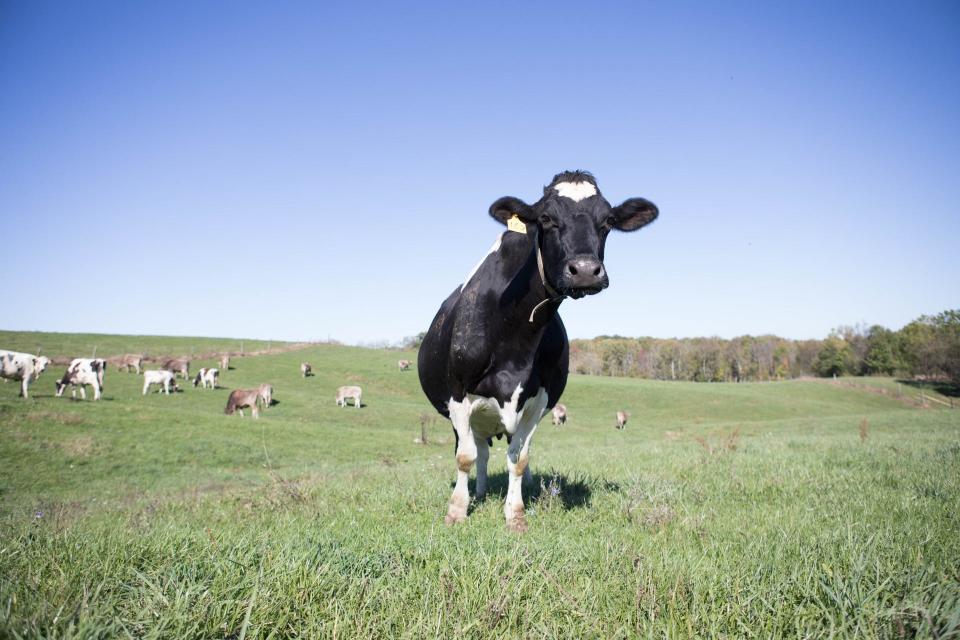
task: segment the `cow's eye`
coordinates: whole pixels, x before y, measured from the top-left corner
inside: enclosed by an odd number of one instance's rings
[[[609,229],[613,228],[616,222],[614,216],[608,216],[600,226],[604,229]]]
[[[553,224],[553,220],[551,218],[548,214],[542,214],[539,219],[542,226],[550,226]]]

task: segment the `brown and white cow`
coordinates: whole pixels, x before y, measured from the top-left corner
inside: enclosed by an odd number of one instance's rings
[[[564,404],[559,403],[554,406],[552,413],[552,421],[553,425],[558,426],[564,425],[567,419],[567,411]]]
[[[624,429],[630,416],[628,412],[620,410],[616,414],[616,423],[615,428],[620,429]]]
[[[244,417],[243,408],[249,408],[254,418],[259,418],[259,412],[258,404],[260,400],[260,391],[258,387],[257,389],[242,389],[231,391],[225,410],[225,415],[231,415],[235,412],[239,412],[241,417]]]
[[[132,369],[138,374],[140,374],[142,365],[143,358],[143,354],[125,354],[112,359],[115,363],[118,371],[123,371],[128,372]]]
[[[306,378],[307,377],[312,375],[312,367],[309,363],[303,362],[300,367],[302,377]]]
[[[193,386],[196,387],[202,384],[203,388],[217,389],[219,372],[217,368],[201,368],[197,374],[193,381]]]
[[[28,388],[30,383],[38,378],[48,365],[50,361],[48,357],[12,351],[0,350],[0,378],[16,380],[21,382],[20,396],[28,398]]]
[[[190,361],[186,358],[172,358],[164,361],[160,369],[171,371],[182,376],[185,379],[189,379],[189,371]]]
[[[142,395],[147,395],[150,385],[156,384],[160,386],[162,391],[169,395],[171,387],[176,391],[178,390],[175,380],[175,373],[165,370],[145,370],[143,373],[144,381]]]
[[[347,406],[347,399],[352,398],[354,402],[354,406],[357,408],[361,408],[361,397],[362,391],[361,387],[345,385],[338,388],[336,395],[336,402],[338,406],[345,407]]]
[[[403,359],[398,361],[398,367],[400,372],[409,370],[410,366],[412,365],[412,361]]]
[[[91,385],[94,390],[94,400],[100,400],[102,396],[104,374],[107,364],[105,359],[99,358],[77,358],[72,360],[64,375],[56,384],[56,396],[61,397],[67,385],[71,385],[72,396],[75,400],[78,386],[82,399],[86,400],[85,385]]]

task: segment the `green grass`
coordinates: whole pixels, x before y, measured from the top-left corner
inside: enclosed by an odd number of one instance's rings
[[[535,490],[526,493],[530,531],[511,535],[503,525],[504,442],[494,443],[489,500],[474,507],[466,524],[448,529],[442,522],[455,473],[452,432],[439,418],[428,426],[429,444],[415,445],[422,414],[432,415],[413,372],[397,373],[396,360],[416,354],[320,345],[303,351],[236,360],[221,382],[228,389],[272,382],[278,402],[258,421],[222,415],[227,389],[142,397],[139,376],[108,371],[104,401],[80,403],[51,397],[57,366],[35,383],[28,401],[17,398],[17,384],[0,385],[0,637],[72,638],[501,637],[625,638],[630,637],[960,637],[960,410],[915,408],[891,396],[813,381],[754,384],[696,384],[572,376],[564,398],[571,420],[560,430],[544,420],[532,443]],[[364,409],[336,408],[333,390],[346,382],[364,386]],[[618,407],[632,413],[626,431],[612,429]],[[310,361],[317,376],[302,380],[298,363]],[[51,342],[83,343],[87,337],[51,336]],[[115,337],[137,352],[135,338]]]
[[[141,353],[152,357],[175,356],[216,352],[247,352],[282,346],[289,343],[277,341],[187,337],[114,335],[102,334],[74,334],[35,332],[21,332],[0,330],[0,348],[62,358],[87,357],[107,357],[129,353]]]

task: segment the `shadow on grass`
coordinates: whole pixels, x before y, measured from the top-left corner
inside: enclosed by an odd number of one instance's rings
[[[589,507],[593,492],[591,484],[597,484],[585,476],[572,476],[548,471],[544,473],[533,473],[533,485],[523,487],[523,499],[528,508],[542,497],[548,497],[544,494],[550,492],[559,499],[566,510]],[[482,502],[488,500],[503,501],[507,495],[508,475],[506,471],[488,475],[487,494]],[[617,483],[601,482],[603,490],[617,491],[620,487]],[[471,496],[475,496],[475,479],[470,479],[469,488]],[[471,503],[470,512],[474,507],[474,503]],[[451,483],[452,490],[456,483]]]
[[[898,379],[897,382],[906,386],[919,390],[930,390],[948,397],[960,398],[960,385],[946,381],[925,381],[902,379]]]

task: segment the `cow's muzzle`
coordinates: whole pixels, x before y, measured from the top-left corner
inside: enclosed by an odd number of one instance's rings
[[[608,286],[609,280],[603,264],[596,256],[586,254],[576,256],[564,265],[561,289],[564,294],[575,299],[598,293]]]

